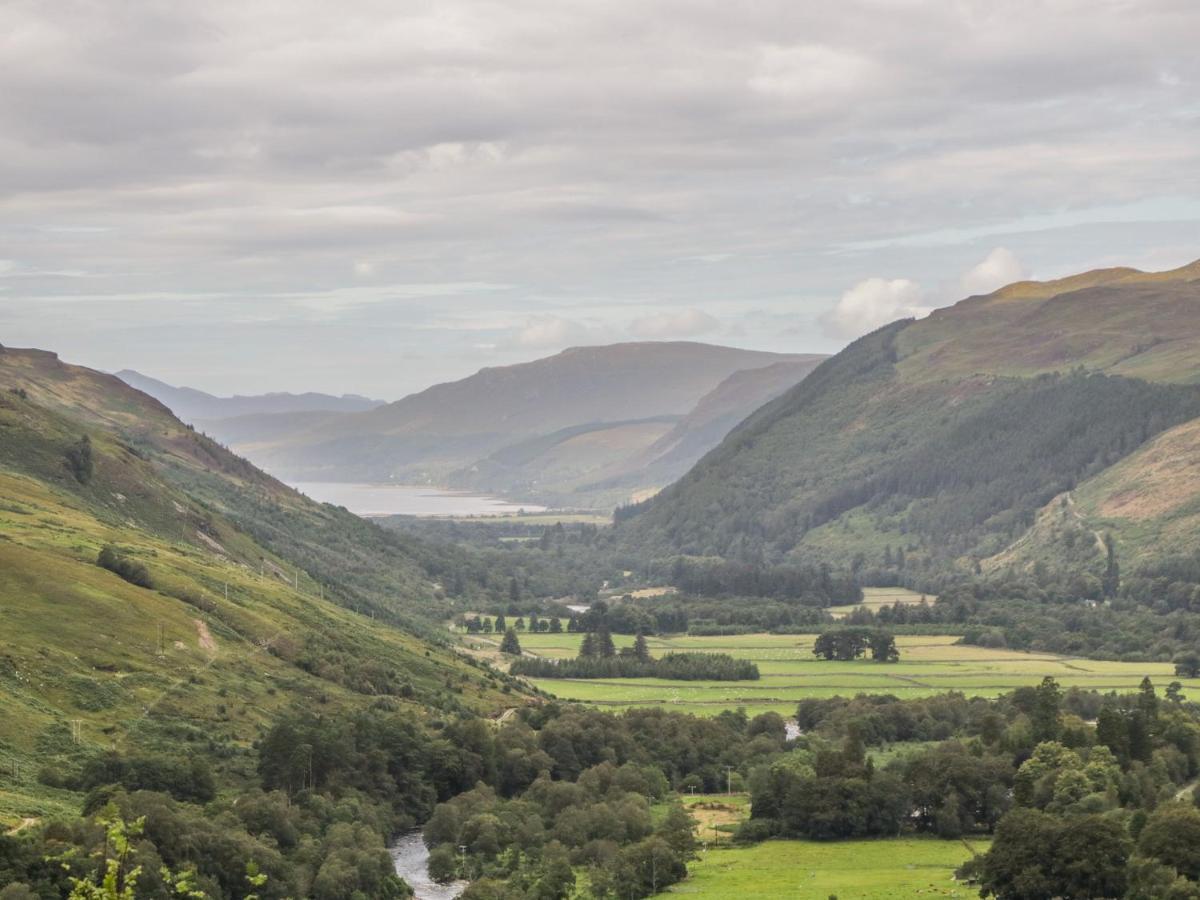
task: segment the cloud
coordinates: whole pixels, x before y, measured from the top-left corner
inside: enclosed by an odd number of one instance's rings
[[[553,315],[543,315],[529,318],[521,328],[514,333],[509,344],[527,350],[543,350],[560,349],[572,344],[588,343],[592,335],[591,329],[581,323]]]
[[[861,281],[842,294],[837,304],[822,317],[822,324],[827,334],[837,338],[854,338],[898,319],[927,315],[932,309],[922,303],[922,290],[916,282],[906,279],[887,279],[875,277]]]
[[[665,312],[636,318],[629,323],[628,330],[629,334],[639,339],[654,340],[694,337],[718,331],[722,324],[714,317],[698,309],[689,309],[677,312]]]
[[[1002,246],[991,251],[986,258],[972,268],[962,276],[960,283],[963,293],[968,296],[989,294],[1002,287],[1029,277],[1029,273],[1013,252]]]
[[[650,336],[723,335],[699,316],[672,324],[668,311],[693,308],[746,331],[737,343],[772,350],[829,350],[859,323],[950,299],[963,272],[999,243],[1037,273],[1070,272],[1095,259],[1139,259],[1148,248],[1200,245],[1200,146],[1195,87],[1200,83],[1200,5],[1174,0],[1102,3],[1050,0],[1013,12],[977,4],[868,0],[823,4],[763,0],[750,6],[658,0],[608,0],[601,4],[440,0],[436,3],[209,0],[203,3],[82,3],[64,17],[54,3],[0,3],[0,254],[19,263],[0,279],[0,330],[9,341],[59,350],[86,364],[206,374],[206,387],[221,393],[305,387],[389,396],[464,374],[481,355],[474,343],[495,343],[494,363],[514,362],[568,343],[637,337],[632,320]],[[823,329],[814,324],[832,297],[882,271],[928,286],[923,298],[840,306]],[[97,342],[85,316],[62,316],[58,297],[100,298],[106,340]],[[484,333],[430,326],[437,317],[504,320]],[[335,383],[314,384],[313,346],[321,348]],[[507,290],[440,290],[426,285],[510,285]],[[270,323],[251,335],[244,321]]]

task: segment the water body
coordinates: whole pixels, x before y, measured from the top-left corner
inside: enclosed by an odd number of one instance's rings
[[[453,900],[464,892],[468,884],[464,881],[453,882],[445,885],[439,884],[430,879],[428,871],[429,852],[425,845],[420,832],[414,831],[400,837],[389,849],[393,860],[396,873],[406,881],[413,890],[416,900]]]
[[[545,512],[544,506],[515,503],[495,497],[445,490],[426,486],[382,484],[328,482],[300,482],[291,485],[314,500],[341,506],[361,516],[372,517],[395,515],[408,515],[422,517],[490,516],[514,514],[521,510],[528,512]]]

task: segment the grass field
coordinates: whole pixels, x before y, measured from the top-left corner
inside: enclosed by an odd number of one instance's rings
[[[863,589],[863,599],[862,603],[829,607],[828,612],[835,618],[843,618],[855,609],[864,608],[875,611],[884,606],[890,606],[897,603],[904,604],[919,604],[923,598],[932,604],[936,598],[932,596],[927,596],[901,587],[885,588],[867,587]]]
[[[537,686],[557,696],[604,707],[661,706],[702,714],[714,714],[724,709],[744,707],[752,714],[768,710],[791,716],[797,701],[806,697],[850,696],[860,693],[887,693],[906,699],[955,690],[974,696],[995,696],[1022,686],[1035,685],[1046,675],[1054,676],[1061,685],[1120,691],[1133,690],[1147,674],[1162,688],[1175,679],[1171,663],[1121,663],[958,645],[954,636],[897,636],[901,661],[891,665],[869,661],[831,662],[815,658],[811,652],[815,635],[756,634],[706,637],[683,636],[648,639],[651,652],[657,656],[669,651],[719,652],[755,661],[763,678],[757,681],[672,681],[660,679],[537,679]],[[577,634],[539,634],[520,637],[525,652],[552,658],[575,657],[582,636]],[[1200,679],[1180,679],[1188,696],[1200,696]],[[618,647],[633,643],[630,636],[613,636]]]
[[[769,841],[749,848],[713,848],[689,865],[689,878],[671,889],[670,893],[716,900],[764,900],[778,898],[824,900],[835,895],[843,900],[895,900],[920,897],[977,897],[976,888],[953,881],[953,871],[976,852],[985,852],[988,841],[949,841],[915,838],[821,843],[802,841]]]

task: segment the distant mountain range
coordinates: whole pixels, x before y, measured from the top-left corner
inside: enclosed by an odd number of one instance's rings
[[[628,545],[650,555],[713,555],[752,560],[811,561],[893,572],[891,577],[934,572],[1058,572],[1081,578],[1154,577],[1155,567],[1195,558],[1200,530],[1200,262],[1170,272],[1146,273],[1124,268],[1100,270],[1057,281],[1016,283],[986,296],[971,297],[919,321],[902,320],[861,338],[745,420],[678,482],[620,517],[619,535]]]
[[[354,412],[290,408],[222,418],[196,417],[203,430],[289,481],[385,481],[444,484],[569,506],[613,506],[641,492],[656,490],[680,474],[742,417],[804,377],[824,356],[776,354],[689,342],[641,342],[569,349],[553,356],[524,364],[484,369],[464,379],[435,386],[392,403]]]
[[[336,396],[319,393],[269,393],[260,395],[221,397],[188,387],[176,387],[128,368],[115,374],[121,380],[160,401],[182,420],[191,424],[249,416],[297,413],[356,412],[368,410],[383,405],[382,401],[351,394]]]

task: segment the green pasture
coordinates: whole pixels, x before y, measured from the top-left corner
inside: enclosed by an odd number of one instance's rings
[[[949,841],[933,839],[900,838],[826,843],[786,840],[769,841],[747,848],[711,848],[689,865],[689,878],[671,888],[670,893],[719,900],[773,900],[786,897],[795,900],[825,900],[832,896],[856,900],[895,900],[919,897],[976,897],[977,889],[953,880],[954,870],[974,854],[987,851],[988,841]]]
[[[558,697],[605,707],[662,706],[702,714],[714,714],[725,709],[745,707],[751,714],[771,710],[790,716],[798,700],[808,697],[851,696],[860,693],[887,693],[903,698],[915,698],[955,690],[974,696],[993,697],[1020,687],[1036,685],[1049,674],[1062,685],[1108,691],[1133,691],[1147,675],[1161,688],[1175,679],[1171,663],[1131,663],[1102,661],[957,644],[954,636],[897,636],[901,659],[892,665],[865,660],[835,663],[813,657],[814,635],[755,634],[728,636],[681,636],[648,639],[653,655],[674,651],[723,653],[757,662],[762,677],[757,681],[675,681],[660,679],[536,679],[536,686]],[[522,647],[525,652],[552,658],[575,657],[582,634],[522,635]],[[1200,697],[1200,679],[1180,679],[1187,695]],[[632,644],[632,636],[613,636],[618,647]]]

